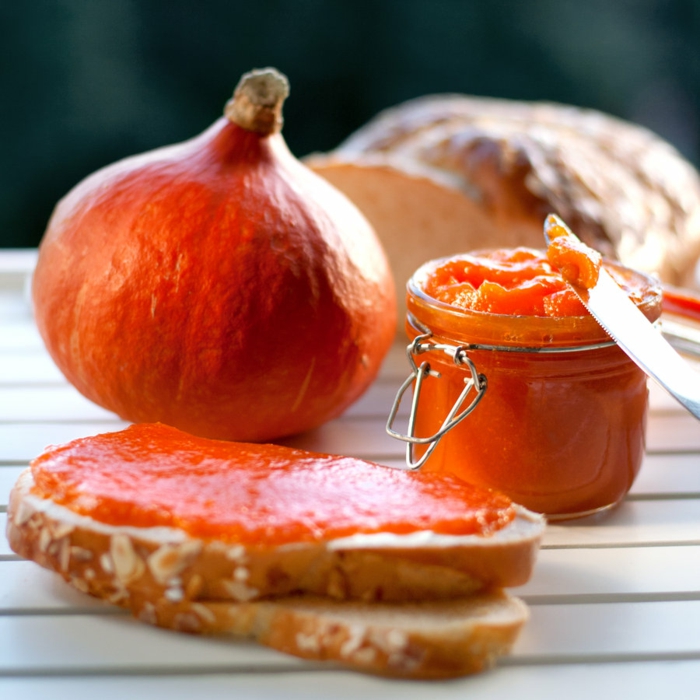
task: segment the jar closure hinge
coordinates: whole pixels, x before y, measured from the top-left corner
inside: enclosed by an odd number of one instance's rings
[[[413,371],[401,385],[394,400],[386,425],[386,430],[389,435],[406,443],[406,464],[409,469],[418,470],[430,456],[443,436],[472,412],[476,407],[486,391],[487,381],[485,376],[478,373],[474,364],[468,356],[466,347],[432,343],[428,342],[432,335],[429,331],[416,337],[407,347],[407,355]],[[413,357],[427,352],[442,352],[451,356],[456,366],[467,366],[470,374],[465,380],[465,385],[438,431],[428,437],[417,437],[414,433],[422,384],[429,376],[440,380],[441,374],[431,368],[430,363],[425,361],[418,365]],[[402,398],[411,385],[414,385],[413,394],[406,434],[394,430],[393,426]],[[416,445],[429,445],[420,458],[414,460],[414,449]],[[469,404],[463,408],[468,398],[474,392],[474,396]]]

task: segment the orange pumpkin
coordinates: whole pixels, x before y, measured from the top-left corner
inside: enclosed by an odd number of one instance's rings
[[[393,338],[397,316],[393,283],[385,255],[368,222],[344,196],[293,157],[280,134],[282,103],[289,90],[286,78],[271,68],[244,75],[222,118],[194,139],[117,162],[87,177],[58,203],[41,244],[32,287],[37,324],[48,350],[69,381],[91,400],[133,422],[163,422],[204,437],[251,441],[271,440],[312,428],[343,412],[370,385]]]

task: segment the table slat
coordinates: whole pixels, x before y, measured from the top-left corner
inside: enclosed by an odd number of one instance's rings
[[[44,345],[38,331],[34,325],[22,319],[2,322],[2,333],[0,333],[0,358],[7,350],[14,354],[19,350],[26,351],[44,351]]]
[[[63,581],[59,575],[45,569],[30,561],[19,560],[1,562],[0,591],[0,615],[7,614],[49,612],[77,614],[92,611],[98,614],[127,614],[119,608],[92,597],[75,589]]]
[[[0,387],[22,386],[26,389],[32,387],[47,385],[67,385],[67,382],[48,354],[43,349],[34,351],[20,352],[0,352]]]
[[[534,698],[541,700],[589,700],[593,698],[658,698],[671,697],[675,700],[696,700],[700,679],[700,664],[692,661],[647,661],[621,663],[538,666],[506,666],[481,675],[442,683],[420,683],[369,677],[341,670],[331,674],[288,669],[282,672],[261,674],[206,674],[162,676],[56,677],[0,678],[0,697],[27,700],[45,700],[58,697],[73,700],[123,700],[127,698],[139,698],[178,700],[230,700],[234,698],[302,700],[355,700],[359,698],[380,698],[386,700],[499,700],[506,698]]]
[[[675,544],[700,544],[700,500],[686,499],[673,500],[627,501],[608,513],[561,524],[548,524],[543,541],[543,547],[576,547],[653,546]]]
[[[176,672],[183,669],[220,669],[250,671],[255,669],[300,667],[304,661],[247,642],[183,634],[148,626],[128,616],[104,615],[12,615],[0,617],[0,673],[84,673],[100,671],[116,672],[122,670]]]
[[[0,423],[0,464],[17,463],[27,463],[41,453],[49,445],[55,445],[62,444],[74,439],[91,435],[101,432],[107,432],[120,430],[126,427],[128,423],[117,420],[98,423],[80,422],[50,423],[46,422],[28,423]]]
[[[83,396],[74,388],[66,383],[53,386],[11,387],[0,387],[0,422],[49,422],[53,421],[100,422],[119,420],[115,414],[104,409]]]
[[[666,598],[671,599],[700,599],[700,545],[686,546],[573,549],[545,549],[540,552],[531,580],[526,584],[513,590],[518,596],[524,597],[529,603],[569,600],[581,601],[598,599],[631,601],[635,599],[654,600]]]
[[[515,645],[513,656],[521,662],[573,661],[615,659],[642,657],[690,657],[700,660],[700,600],[678,601],[611,603],[595,603],[531,606],[531,618]]]

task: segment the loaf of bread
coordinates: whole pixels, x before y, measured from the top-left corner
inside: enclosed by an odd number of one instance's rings
[[[672,285],[695,285],[695,269],[700,251],[700,178],[696,170],[673,147],[647,129],[596,111],[555,104],[522,102],[455,95],[437,95],[413,100],[381,113],[330,153],[309,156],[306,163],[350,197],[371,221],[386,248],[397,283],[398,299],[405,298],[405,283],[415,269],[427,260],[479,248],[523,246],[543,248],[543,222],[548,213],[558,214],[586,244],[634,268],[653,273]]]

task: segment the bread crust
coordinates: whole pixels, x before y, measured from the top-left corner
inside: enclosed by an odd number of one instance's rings
[[[367,216],[379,235],[390,259],[401,300],[408,277],[424,261],[483,247],[543,246],[543,220],[548,213],[558,213],[588,245],[634,268],[658,274],[665,283],[694,286],[696,265],[700,251],[700,177],[695,168],[664,140],[644,128],[596,111],[549,103],[531,103],[457,95],[432,95],[413,100],[382,112],[329,154],[312,154],[306,164],[347,194]]]
[[[527,608],[520,600],[503,592],[492,592],[452,600],[414,603],[373,603],[341,602],[305,596],[247,603],[191,602],[171,603],[138,598],[133,601],[134,613],[142,621],[170,629],[197,634],[212,634],[251,638],[271,648],[309,660],[326,662],[384,676],[420,679],[442,679],[479,672],[493,665],[497,657],[509,653],[528,616]]]
[[[20,477],[10,495],[6,533],[11,547],[16,553],[54,571],[79,590],[127,607],[132,596],[166,602],[222,600],[242,602],[302,593],[342,600],[395,601],[456,598],[487,589],[521,585],[530,577],[544,528],[544,518],[519,508],[516,523],[490,537],[441,538],[435,543],[391,537],[386,541],[368,536],[315,544],[290,545],[268,550],[188,537],[183,531],[167,528],[129,528],[104,525],[31,493],[33,479],[29,468]]]

